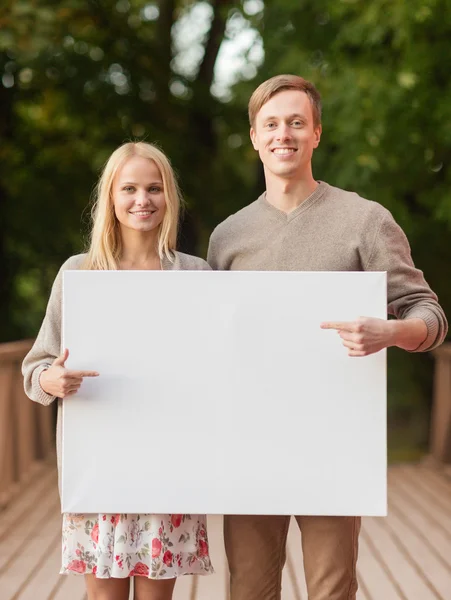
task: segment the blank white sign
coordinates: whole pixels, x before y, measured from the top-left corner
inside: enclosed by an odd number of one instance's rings
[[[319,329],[324,320],[353,320],[360,316],[386,317],[386,273],[369,272],[228,272],[68,271],[64,272],[63,340],[70,353],[67,368],[99,370],[99,378],[85,379],[78,394],[63,401],[62,511],[82,513],[149,513],[347,515],[386,515],[386,351],[363,358],[349,358],[336,331]]]

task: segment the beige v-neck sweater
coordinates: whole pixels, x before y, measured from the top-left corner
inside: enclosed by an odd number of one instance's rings
[[[409,244],[404,233],[394,220],[390,212],[376,202],[366,200],[356,194],[320,182],[312,194],[294,210],[287,214],[269,203],[264,192],[256,201],[229,217],[215,229],[211,237],[207,260],[214,270],[367,271],[386,271],[388,287],[388,313],[399,319],[420,318],[426,322],[428,333],[427,338],[417,351],[430,350],[443,342],[447,332],[447,321],[442,309],[420,270],[416,269],[412,261]]]
[[[75,270],[79,269],[86,255],[82,254],[69,258],[62,266],[54,281],[44,320],[33,346],[23,361],[22,369],[25,392],[29,398],[44,405],[50,405],[56,398],[44,392],[39,383],[39,378],[42,371],[48,367],[61,353],[62,284],[62,273],[66,270]],[[167,259],[162,259],[162,270],[210,270],[209,265],[202,259],[178,252],[173,252],[174,259],[172,263]],[[61,410],[62,400],[58,398],[57,437],[57,449],[58,467],[60,472],[61,444]]]

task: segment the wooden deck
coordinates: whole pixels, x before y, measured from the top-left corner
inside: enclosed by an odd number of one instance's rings
[[[411,466],[394,466],[389,469],[389,514],[387,518],[365,518],[361,535],[358,568],[360,586],[358,600],[451,600],[451,472],[423,464]],[[26,489],[0,515],[0,600],[85,600],[83,577],[58,575],[60,560],[60,518],[55,467],[49,464],[36,473]],[[221,517],[215,516],[208,520],[212,557],[216,571],[215,575],[208,577],[183,577],[176,583],[175,600],[227,600],[227,570],[221,534]],[[302,556],[299,532],[294,522],[289,533],[287,561],[283,578],[283,600],[308,600],[302,570]]]

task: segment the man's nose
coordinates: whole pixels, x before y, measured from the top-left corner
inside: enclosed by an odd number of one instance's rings
[[[284,123],[279,126],[277,133],[277,140],[280,141],[286,141],[290,139],[291,139],[291,135],[289,127],[287,124]]]

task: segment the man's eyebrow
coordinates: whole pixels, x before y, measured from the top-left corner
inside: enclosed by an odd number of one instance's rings
[[[288,119],[298,118],[303,120],[307,120],[307,117],[301,113],[294,113],[288,117],[290,118]]]
[[[294,113],[286,117],[290,120],[294,118],[299,118],[305,120],[307,120],[307,117],[305,115],[298,113]],[[272,116],[268,116],[263,119],[264,121],[277,120],[281,117]]]

